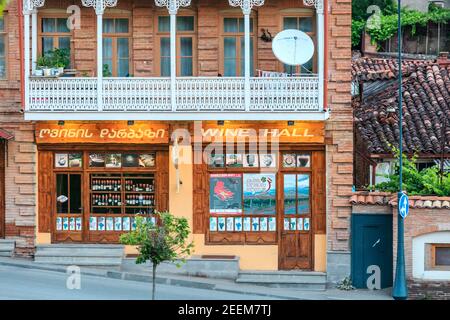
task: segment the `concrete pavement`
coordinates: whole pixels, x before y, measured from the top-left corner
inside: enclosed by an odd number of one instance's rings
[[[66,282],[68,275],[60,272],[15,267],[13,266],[0,266],[0,300],[30,299],[37,300],[77,300],[81,299],[86,300],[147,300],[151,299],[151,284],[146,282],[139,282],[122,280],[86,275],[81,276],[81,290],[71,290],[67,289]],[[253,295],[230,293],[215,291],[213,295],[210,290],[183,287],[181,288],[176,286],[163,284],[158,284],[156,290],[156,296],[158,300],[215,300],[219,299],[230,300],[260,300],[265,298]]]
[[[328,289],[324,291],[308,291],[286,288],[267,288],[267,287],[238,284],[231,280],[203,278],[157,273],[157,291],[162,290],[158,299],[204,299],[208,300],[217,299],[290,299],[313,300],[392,300],[389,290],[372,291],[366,290],[343,291],[335,289]],[[133,292],[142,293],[142,297],[150,293],[150,285],[151,279],[150,272],[144,272],[140,267],[134,270],[112,270],[82,267],[81,271],[83,278],[88,280],[88,287],[84,294],[85,298],[77,299],[139,299]],[[61,282],[62,278],[65,291],[66,267],[52,265],[38,264],[30,260],[7,258],[0,258],[0,281],[4,279],[5,283],[14,287],[13,276],[11,282],[5,273],[19,272],[31,282],[36,277],[35,281],[36,285],[47,285],[46,279],[51,278]],[[96,289],[96,282],[101,286],[106,283],[110,287],[107,291]],[[56,292],[55,282],[50,281],[54,286],[48,288],[52,294]],[[67,299],[76,299],[77,293],[70,293]],[[0,282],[0,300],[2,297],[2,283]],[[118,288],[123,287],[125,291],[122,294]],[[106,296],[95,298],[97,294],[103,294]],[[23,280],[17,279],[19,287]],[[61,299],[65,299],[66,293],[61,295]],[[184,295],[183,292],[189,292],[189,295]],[[143,288],[137,292],[135,288]],[[41,276],[45,281],[38,280]],[[191,291],[197,293],[191,296]],[[26,271],[31,272],[28,277]],[[14,288],[11,293],[15,292]]]

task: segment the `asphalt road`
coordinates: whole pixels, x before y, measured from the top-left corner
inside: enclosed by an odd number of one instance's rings
[[[151,283],[147,283],[112,279],[100,277],[81,275],[81,289],[68,290],[66,286],[68,275],[58,272],[20,268],[5,266],[0,266],[0,300],[28,299],[41,300],[77,300],[81,299],[86,300],[144,300],[151,299]],[[215,300],[219,299],[230,300],[262,300],[268,298],[263,296],[238,294],[209,290],[166,285],[157,284],[156,297],[159,300]]]

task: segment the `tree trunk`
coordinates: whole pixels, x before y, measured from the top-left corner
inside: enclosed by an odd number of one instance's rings
[[[156,285],[155,280],[156,282],[156,270],[157,266],[154,262],[152,265],[152,300],[155,300],[155,291]]]

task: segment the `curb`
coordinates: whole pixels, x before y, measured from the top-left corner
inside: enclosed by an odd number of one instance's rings
[[[306,298],[301,298],[292,296],[278,295],[267,293],[255,292],[252,290],[246,289],[242,290],[220,287],[224,284],[216,284],[194,280],[190,280],[164,276],[156,276],[156,283],[182,287],[202,289],[216,291],[240,294],[248,294],[265,297],[288,300],[311,300]],[[119,271],[103,270],[81,267],[81,275],[86,275],[127,281],[144,282],[152,283],[152,277],[148,275],[142,274]],[[5,259],[0,257],[0,265],[36,270],[50,271],[62,273],[66,273],[66,268],[62,266],[49,265],[43,264],[38,264],[31,261],[24,261]]]

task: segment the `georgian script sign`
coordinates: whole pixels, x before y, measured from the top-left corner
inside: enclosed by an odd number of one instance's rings
[[[280,143],[324,143],[325,129],[324,122],[316,121],[295,121],[293,125],[289,126],[286,121],[275,121],[243,122],[226,122],[221,126],[214,122],[203,122],[201,127],[194,125],[194,141],[198,142],[201,135],[203,143],[222,141],[237,142],[246,142],[254,140],[265,140],[268,142],[278,141]]]
[[[102,122],[88,123],[66,122],[63,126],[56,123],[37,123],[35,133],[36,139],[36,143],[40,144],[47,143],[120,143],[143,144],[161,144],[169,142],[169,129],[167,124],[151,122],[137,121],[132,125],[128,125],[127,122],[122,121],[114,122]]]

